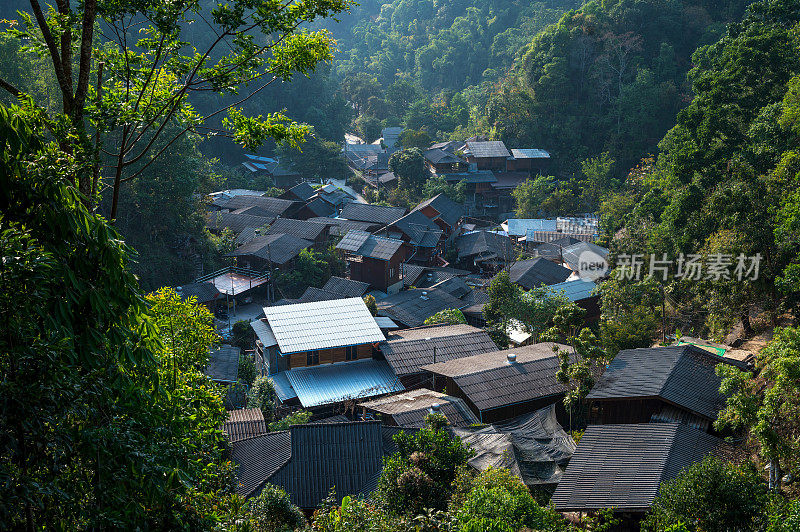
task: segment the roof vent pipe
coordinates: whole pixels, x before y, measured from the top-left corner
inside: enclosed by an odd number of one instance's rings
[[[516,363],[517,355],[513,353],[509,353],[507,356],[507,360],[509,364],[513,364]]]

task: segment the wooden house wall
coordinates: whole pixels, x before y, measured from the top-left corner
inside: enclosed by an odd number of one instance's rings
[[[319,365],[343,362],[347,362],[346,357],[346,347],[338,347],[336,348],[319,350]],[[289,369],[307,366],[307,357],[308,353],[304,351],[279,357],[287,361],[287,369]],[[370,343],[357,346],[357,359],[366,359],[372,357],[372,347]]]

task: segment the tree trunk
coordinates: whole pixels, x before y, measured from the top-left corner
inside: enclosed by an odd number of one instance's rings
[[[751,337],[753,334],[753,332],[750,320],[750,313],[749,308],[745,308],[742,312],[741,317],[742,324],[745,337]]]

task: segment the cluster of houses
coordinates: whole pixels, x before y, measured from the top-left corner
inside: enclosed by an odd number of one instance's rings
[[[547,171],[551,155],[543,149],[508,149],[503,141],[491,141],[476,135],[463,141],[436,142],[423,151],[426,167],[432,176],[444,177],[450,184],[464,182],[466,191],[465,212],[469,216],[497,218],[513,211],[514,205],[511,193],[515,187],[532,176]],[[391,188],[397,186],[397,178],[389,168],[389,156],[398,149],[397,140],[403,128],[385,128],[381,138],[370,144],[361,142],[357,139],[346,139],[343,151],[349,167],[360,174],[369,185],[378,188]]]
[[[593,215],[547,219],[509,219],[497,224],[497,215],[511,210],[509,190],[545,165],[550,155],[541,150],[508,150],[502,142],[476,138],[432,145],[424,154],[431,173],[467,183],[468,201],[460,205],[441,193],[409,209],[368,203],[343,184],[311,185],[273,159],[248,155],[247,171],[267,173],[285,192],[277,198],[252,190],[226,190],[210,195],[207,229],[233,239],[232,266],[179,287],[180,293],[216,310],[249,304],[259,309],[249,320],[255,349],[248,351],[258,374],[269,378],[276,392],[275,409],[279,416],[301,409],[313,413],[311,422],[272,432],[259,408],[234,408],[234,399],[224,428],[232,444],[232,459],[238,466],[238,492],[245,497],[255,497],[268,482],[285,488],[294,504],[309,512],[317,508],[334,488],[336,496],[367,495],[376,489],[385,457],[396,451],[394,434],[419,430],[430,412],[446,416],[450,432],[476,451],[468,464],[477,470],[507,467],[528,486],[550,489],[555,509],[567,513],[613,508],[625,519],[634,522],[650,508],[661,483],[707,455],[730,451],[712,426],[723,402],[714,365],[724,363],[746,367],[728,348],[689,338],[675,345],[620,351],[587,396],[589,424],[578,445],[570,434],[571,417],[562,404],[566,389],[555,377],[561,366],[556,350],[571,350],[570,346],[537,342],[521,323],[509,324],[509,345],[497,345],[486,331],[483,309],[489,300],[488,285],[502,270],[525,291],[541,287],[564,296],[586,310],[586,322],[596,321],[601,313],[595,281],[581,276],[580,259],[587,252],[606,259],[609,251],[597,245],[598,219]],[[274,273],[291,270],[303,249],[332,249],[346,262],[346,272],[289,299],[275,288]],[[345,144],[347,162],[374,186],[393,186],[387,160],[402,130],[388,127],[377,144]],[[241,349],[226,345],[212,352],[206,374],[223,386],[238,383]],[[425,324],[437,312],[460,309],[467,324]],[[377,310],[369,310],[364,297],[374,296]]]
[[[503,224],[479,226],[468,217],[465,207],[440,194],[410,209],[366,204],[336,186],[316,188],[302,182],[277,199],[235,190],[214,197],[208,227],[232,231],[238,245],[230,254],[238,263],[224,273],[181,287],[186,296],[204,289],[233,299],[259,293],[264,299],[263,314],[249,323],[256,343],[252,356],[258,374],[269,376],[276,392],[276,412],[285,413],[301,409],[313,412],[313,421],[271,433],[260,409],[232,409],[224,428],[232,443],[232,460],[238,464],[238,492],[245,497],[256,496],[267,482],[285,488],[296,505],[311,512],[335,489],[337,497],[368,494],[376,488],[384,458],[397,450],[392,435],[419,430],[429,412],[446,416],[452,434],[476,451],[469,464],[476,469],[507,467],[529,486],[550,488],[555,509],[564,512],[590,512],[611,507],[633,522],[649,509],[661,483],[709,454],[729,452],[712,425],[723,402],[714,368],[719,362],[745,367],[741,361],[725,356],[726,349],[696,341],[667,346],[622,351],[612,361],[587,397],[589,424],[578,445],[568,432],[570,419],[561,402],[567,389],[555,378],[561,364],[554,349],[571,350],[569,346],[535,342],[521,325],[508,331],[512,343],[498,346],[485,331],[482,311],[489,298],[485,287],[501,269],[524,290],[545,286],[586,308],[586,320],[599,319],[599,304],[594,281],[579,277],[578,258],[586,250],[607,257],[608,251],[595,244],[597,221],[593,216],[547,220],[506,220]],[[334,245],[347,264],[345,277],[332,277],[321,287],[309,287],[298,299],[286,299],[268,291],[272,279],[263,272],[290,268],[300,250]],[[238,382],[239,348],[224,346],[212,354],[207,374],[221,384]],[[424,324],[432,315],[447,309],[461,309],[468,324]],[[374,316],[363,299],[369,294],[376,298],[377,312]],[[330,207],[322,216],[315,202]]]

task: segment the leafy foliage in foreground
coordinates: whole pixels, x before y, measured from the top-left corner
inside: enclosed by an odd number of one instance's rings
[[[42,141],[40,125],[22,121],[16,109],[0,108],[0,242],[3,267],[0,271],[0,320],[3,324],[0,340],[0,448],[0,477],[10,480],[0,486],[0,521],[12,527],[44,528],[207,528],[217,521],[230,500],[233,478],[231,466],[224,458],[224,440],[219,428],[225,417],[219,392],[199,370],[213,340],[210,334],[211,315],[204,308],[178,301],[176,294],[165,291],[145,300],[127,266],[128,250],[115,232],[102,218],[88,212],[70,177],[76,163]]]

